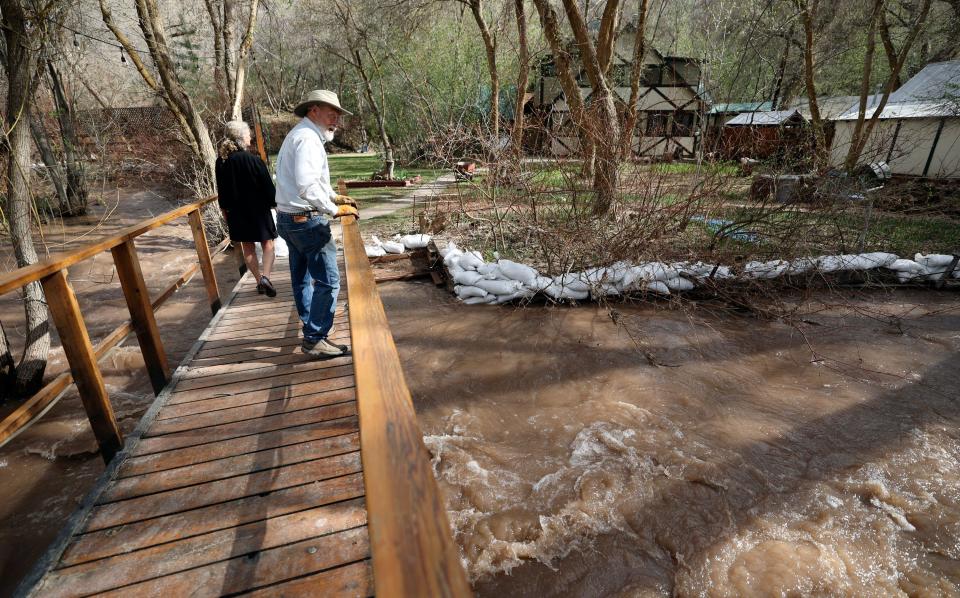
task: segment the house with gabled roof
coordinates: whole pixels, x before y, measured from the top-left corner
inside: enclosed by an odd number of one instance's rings
[[[633,133],[633,152],[636,157],[663,158],[693,158],[700,149],[699,125],[705,107],[700,88],[700,67],[695,59],[664,55],[650,47],[644,57],[636,127]],[[569,109],[559,82],[552,57],[548,56],[539,64],[539,75],[531,89],[533,111],[542,115],[547,133],[544,150],[556,156],[574,155],[579,149],[579,139],[573,131]],[[630,98],[630,76],[632,69],[633,46],[636,33],[636,27],[629,23],[618,37],[610,69],[610,81],[617,100],[618,112],[623,115]],[[578,65],[577,79],[582,99],[588,104],[593,90],[585,71]]]

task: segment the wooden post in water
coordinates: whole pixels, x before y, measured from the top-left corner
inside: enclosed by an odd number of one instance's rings
[[[114,415],[76,297],[67,277],[67,269],[61,269],[42,279],[44,291],[81,399],[98,442],[103,460],[107,464],[122,447],[123,440]]]
[[[192,230],[200,265],[205,284],[212,313],[216,314],[221,307],[221,302],[217,283],[202,221],[200,210],[199,208],[190,212],[188,217]]]
[[[159,394],[168,381],[168,365],[149,295],[143,277],[133,240],[129,240],[111,249],[131,318],[155,395]]]

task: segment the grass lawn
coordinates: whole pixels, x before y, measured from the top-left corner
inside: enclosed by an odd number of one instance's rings
[[[373,173],[381,168],[382,163],[378,155],[374,154],[363,155],[353,154],[342,155],[330,154],[329,159],[331,181],[335,189],[339,178],[347,180],[368,180]],[[379,203],[397,198],[404,197],[414,187],[403,187],[399,188],[383,188],[353,189],[348,194],[359,202],[361,208],[374,206]],[[422,176],[424,182],[429,182],[445,173],[443,169],[415,168],[409,168],[397,166],[394,174],[399,177],[413,177],[417,175]],[[270,156],[271,163],[275,168],[276,154]]]

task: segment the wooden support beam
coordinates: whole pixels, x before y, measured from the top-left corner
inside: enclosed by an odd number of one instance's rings
[[[107,463],[122,449],[123,439],[115,418],[76,297],[67,277],[67,272],[64,268],[42,279],[43,288],[66,356],[83,404],[98,442],[103,460]]]
[[[111,250],[133,325],[155,395],[159,395],[169,379],[169,367],[150,300],[149,292],[144,281],[140,264],[133,240],[129,240]]]
[[[360,436],[376,594],[382,596],[467,596],[471,594],[446,515],[446,510],[430,464],[431,457],[425,446],[391,333],[355,218],[348,216],[342,219],[352,345],[360,426]]]
[[[216,314],[222,306],[219,291],[202,221],[200,210],[197,209],[189,213],[189,220],[193,234],[201,270],[204,280],[212,313]]]

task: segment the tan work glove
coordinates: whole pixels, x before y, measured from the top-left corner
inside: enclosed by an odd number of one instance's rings
[[[352,198],[346,195],[339,195],[338,193],[334,200],[335,205],[349,205],[355,208],[357,207],[356,201]]]
[[[356,208],[352,206],[346,205],[339,205],[337,212],[333,217],[338,218],[345,216],[353,216],[359,219],[359,214]]]

